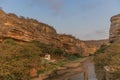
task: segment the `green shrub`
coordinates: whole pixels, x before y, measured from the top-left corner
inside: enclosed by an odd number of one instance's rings
[[[6,41],[5,39],[3,43],[6,44],[16,45],[16,42],[12,39],[6,39]]]
[[[75,60],[81,57],[80,55],[76,53],[77,54],[70,54],[66,53],[65,57],[69,60]]]
[[[104,53],[104,52],[108,46],[106,45],[101,45],[101,46],[95,53],[95,54]]]
[[[107,46],[103,46],[101,50],[98,52],[102,54],[96,54],[95,58],[94,59],[95,63],[95,67],[98,79],[99,80],[105,80],[105,78],[106,76],[104,67],[107,66],[115,66],[119,67],[120,61],[120,41],[117,41],[115,42],[110,45],[106,47]],[[116,70],[118,71],[111,74],[109,75],[112,76],[110,80],[116,80],[120,78],[118,75],[120,71],[120,70]]]
[[[1,42],[0,55],[1,55],[0,58],[0,80],[30,80],[30,78],[29,71],[32,66],[36,67],[40,67],[42,66],[41,61],[41,57],[39,56],[41,53],[41,49],[35,45],[31,43],[27,43],[19,44],[14,41],[15,40],[8,39],[6,40],[2,43]]]
[[[55,48],[52,54],[52,55],[59,56],[59,57],[63,56],[63,52],[64,54],[63,50],[62,50],[59,48]]]
[[[46,72],[43,68],[43,70],[38,70],[37,72],[38,76],[40,74],[42,74]]]
[[[78,58],[81,58],[82,56],[78,53],[77,53],[72,54]]]

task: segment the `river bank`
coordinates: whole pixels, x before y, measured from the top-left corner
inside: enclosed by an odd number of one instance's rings
[[[81,58],[77,60],[69,62],[69,63],[62,65],[64,66],[59,67],[55,70],[49,73],[42,75],[38,76],[40,77],[33,80],[77,80],[77,78],[78,76],[76,75],[81,75],[81,79],[79,80],[83,80],[82,77],[83,79],[85,75],[86,77],[85,76],[86,80],[89,80],[87,79],[89,75],[88,71],[89,73],[88,69],[89,70],[87,66],[89,66],[87,65],[91,66],[91,64],[89,64],[93,58],[94,57],[84,57],[86,58]],[[91,68],[95,68],[93,66],[93,64]],[[93,72],[95,71],[91,71],[89,72]],[[94,75],[96,74],[94,73],[93,73]],[[95,80],[97,79],[92,79]],[[85,74],[86,73],[88,74]]]
[[[93,57],[92,57],[90,58],[89,58],[85,61],[82,63],[82,65],[84,69],[82,72],[76,75],[74,75],[70,78],[68,79],[71,80],[97,80],[95,72],[95,68],[93,60]]]
[[[88,59],[86,58],[81,58],[83,59],[79,59],[75,61],[70,62],[60,67],[58,70],[55,71],[54,70],[55,74],[51,76],[46,79],[43,80],[68,80],[70,77],[71,76],[75,75],[83,71],[84,70],[81,64],[83,62]]]

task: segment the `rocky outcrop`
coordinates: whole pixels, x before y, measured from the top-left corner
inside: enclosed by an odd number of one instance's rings
[[[111,18],[111,23],[109,35],[109,40],[110,44],[102,47],[99,51],[99,55],[98,53],[97,56],[95,58],[95,63],[97,76],[98,80],[120,80],[120,75],[119,77],[120,73],[120,14],[116,15],[112,17]]]
[[[72,35],[68,35],[62,34],[63,35],[59,35],[60,43],[62,43],[62,49],[63,47],[65,51],[74,54],[72,53],[77,53],[81,55],[82,56],[88,56],[95,53],[97,49],[99,49],[102,44],[105,44],[109,41],[107,39],[103,40],[96,40],[84,41],[77,39],[73,36]]]
[[[86,54],[87,53],[89,54],[87,55],[91,55],[95,53],[101,46],[102,45],[104,45],[108,43],[108,39],[103,39],[105,40],[92,40],[84,41],[84,42],[86,46],[84,49]],[[90,53],[88,53],[88,52],[89,52]]]
[[[119,69],[120,71],[120,66],[106,66],[104,67],[105,71],[105,73],[106,77],[105,75],[106,80],[119,80],[120,79],[119,75],[120,75]]]
[[[46,44],[54,45],[56,47],[60,48],[65,51],[72,54],[76,53],[80,54],[84,56],[88,56],[90,52],[91,53],[93,53],[101,46],[96,45],[92,46],[93,45],[89,46],[83,41],[80,40],[70,35],[60,34],[59,35],[53,27],[43,23],[36,21],[38,20],[27,18],[25,18],[22,16],[19,17],[14,14],[10,13],[6,13],[2,10],[0,10],[0,42],[1,42],[6,39],[9,38],[13,39],[17,41],[25,42],[34,41],[39,41]],[[90,41],[89,42],[90,44]]]
[[[56,38],[56,30],[50,26],[46,25],[48,24],[41,23],[33,19],[26,19],[23,17],[18,17],[14,14],[7,14],[2,11],[0,11],[0,36],[1,40],[7,38],[11,38],[16,40],[25,41],[30,41],[35,40],[40,41],[46,43],[50,43],[50,41],[54,38]]]
[[[120,14],[116,15],[111,17],[111,21],[110,32],[109,31],[110,35],[110,38],[109,36],[110,43],[113,43],[109,46],[112,46],[105,51],[110,51],[111,55],[115,54],[114,55],[113,57],[112,55],[112,59],[114,59],[110,61],[112,61],[110,65],[109,63],[109,66],[105,66],[104,68],[105,70],[105,74],[106,80],[119,80],[120,78],[119,74],[120,76],[120,64],[119,66],[120,61],[119,63],[120,59],[118,58],[120,55],[120,50],[119,52],[120,44],[119,46],[120,42]],[[112,51],[109,50],[112,48]],[[112,64],[113,63],[115,64]]]
[[[112,17],[111,18],[111,22],[110,33],[109,31],[110,37],[109,38],[111,43],[114,42],[116,42],[114,41],[120,37],[120,14],[119,14],[117,15],[116,15]]]
[[[60,43],[62,43],[62,47],[63,47],[65,51],[73,54],[74,53],[82,53],[82,49],[81,45],[84,44],[83,42],[78,39],[77,39],[71,35],[69,35],[61,34],[60,36],[59,34]]]

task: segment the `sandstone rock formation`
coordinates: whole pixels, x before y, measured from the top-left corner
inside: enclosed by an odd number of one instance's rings
[[[109,34],[110,32],[110,38],[109,36],[110,42],[114,42],[116,39],[120,37],[120,14],[119,14],[117,15],[116,15],[111,18],[111,25],[110,30]]]
[[[72,35],[58,34],[56,31],[53,27],[43,23],[39,22],[36,20],[28,18],[25,18],[22,16],[19,17],[14,14],[10,13],[6,13],[2,10],[0,10],[0,40],[1,42],[6,39],[9,38],[11,38],[17,41],[24,42],[35,41],[33,40],[38,41],[39,41],[46,44],[50,44],[56,46],[54,47],[58,47],[67,52],[72,54],[76,53],[80,54],[84,56],[88,56],[90,54],[88,53],[93,53],[99,48],[101,44],[100,43],[98,47],[98,44],[93,46],[88,46],[88,43],[87,46],[85,42],[75,38],[76,37],[70,36]],[[91,43],[90,40],[89,43]]]
[[[87,54],[89,51],[89,55],[94,54],[94,52],[100,48],[102,44],[103,45],[104,45],[108,43],[108,39],[103,39],[105,40],[92,40],[84,41],[84,42],[87,47],[84,49]]]
[[[109,40],[110,44],[105,46],[99,50],[99,54],[97,54],[97,56],[95,58],[95,63],[96,69],[95,67],[96,71],[98,80],[120,80],[120,75],[119,77],[120,73],[120,14],[116,15],[112,17],[111,18],[111,23],[109,35]]]
[[[2,11],[0,11],[0,35],[1,39],[10,38],[22,41],[26,41],[37,40],[43,42],[49,43],[51,39],[52,40],[55,36],[56,38],[56,30],[50,26],[49,26],[46,24],[44,24],[32,19],[26,19],[23,17],[18,17],[14,14],[7,14]]]

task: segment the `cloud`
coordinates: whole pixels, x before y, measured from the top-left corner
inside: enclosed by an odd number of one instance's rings
[[[31,0],[31,4],[34,5],[41,5],[41,4],[45,6],[46,6],[52,10],[57,14],[59,14],[61,10],[63,5],[63,1],[61,0]]]
[[[108,30],[106,29],[101,29],[97,30],[94,30],[94,31],[83,34],[82,37],[87,40],[92,39],[90,40],[94,39],[98,39],[107,38],[108,36]]]
[[[93,33],[97,34],[102,34],[100,35],[105,34],[108,32],[105,30],[97,30],[93,32]]]

